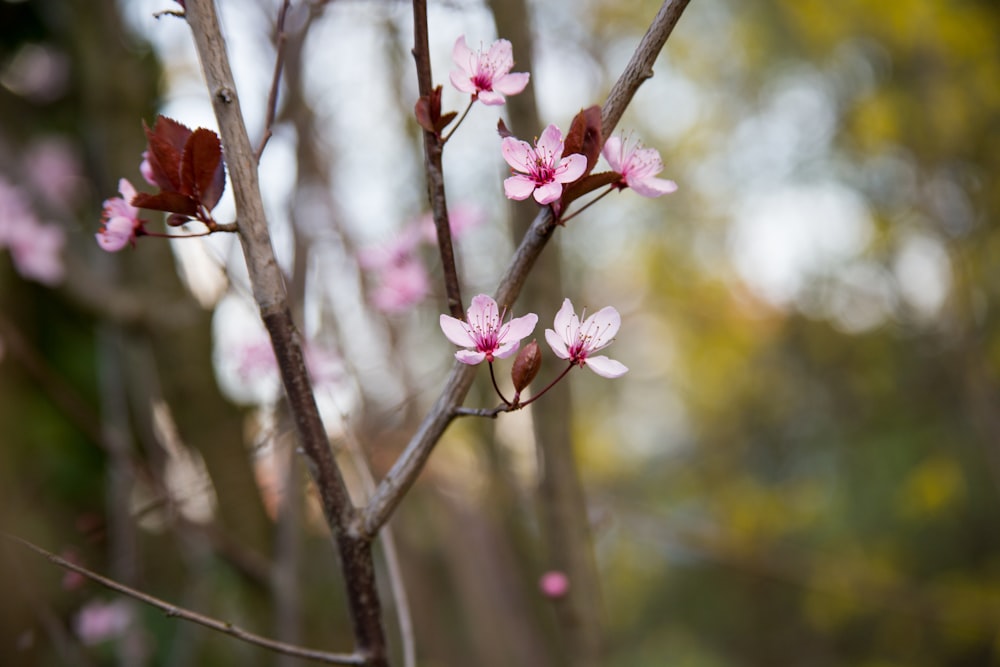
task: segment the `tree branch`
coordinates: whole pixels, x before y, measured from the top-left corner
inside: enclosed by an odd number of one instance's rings
[[[294,324],[288,303],[285,282],[272,249],[262,201],[253,150],[245,126],[230,65],[213,0],[187,0],[187,15],[219,127],[226,156],[236,205],[240,237],[255,300],[271,339],[289,406],[311,475],[318,488],[324,515],[337,544],[358,653],[368,656],[367,664],[377,667],[386,666],[386,645],[376,587],[370,537],[358,535],[354,527],[356,512],[327,440],[304,361],[299,333]]]
[[[445,284],[449,312],[454,317],[464,320],[464,312],[453,249],[445,191],[442,162],[443,142],[437,133],[424,129],[423,134],[428,195],[436,230]],[[412,51],[416,64],[419,93],[421,97],[430,96],[433,86],[429,50],[426,0],[413,0],[414,22],[414,47]]]
[[[434,447],[462,404],[474,378],[476,367],[456,362],[438,399],[400,456],[377,488],[371,500],[362,512],[361,529],[363,535],[373,536],[388,519],[419,474]],[[603,136],[607,137],[614,129],[639,86],[652,75],[652,64],[690,0],[666,0],[607,99],[602,110]],[[515,252],[497,288],[495,300],[501,304],[511,304],[515,302],[533,266],[556,228],[551,207],[544,207],[539,211]]]
[[[247,631],[237,626],[175,605],[106,577],[66,560],[51,552],[20,537],[6,533],[0,533],[4,539],[22,546],[44,557],[53,564],[81,575],[112,590],[164,611],[167,616],[183,619],[275,652],[328,664],[345,665],[367,665],[365,657],[360,654],[340,654],[311,649],[272,640]]]

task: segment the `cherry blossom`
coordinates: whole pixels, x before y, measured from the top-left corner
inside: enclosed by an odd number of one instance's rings
[[[591,356],[595,352],[601,350],[612,342],[620,327],[621,319],[617,310],[609,305],[587,318],[581,323],[573,308],[571,301],[567,298],[554,318],[554,329],[546,329],[545,334],[546,340],[557,356],[579,366],[587,365],[597,374],[607,378],[616,378],[626,373],[629,369],[619,362],[604,356]]]
[[[521,340],[531,334],[537,323],[537,315],[532,313],[516,318],[504,323],[495,300],[484,294],[480,294],[473,298],[470,306],[467,311],[467,322],[444,314],[440,315],[440,325],[446,337],[454,344],[471,349],[456,351],[455,356],[460,362],[472,365],[478,364],[485,360],[491,362],[496,358],[506,358],[517,352]]]
[[[602,153],[614,171],[623,177],[616,186],[620,189],[630,187],[644,197],[657,197],[677,191],[677,184],[673,181],[657,178],[656,175],[662,171],[664,167],[658,151],[652,148],[643,148],[641,143],[629,141],[613,135],[605,143]]]
[[[61,251],[65,242],[65,234],[62,228],[54,224],[44,224],[39,221],[24,190],[0,178],[0,247],[8,247],[16,270],[22,277],[52,286],[62,280],[65,270],[61,257]]]
[[[557,570],[545,572],[539,579],[539,588],[544,596],[551,599],[556,599],[564,597],[569,591],[570,585],[569,579],[565,573]]]
[[[573,182],[582,176],[587,166],[587,158],[580,154],[574,154],[563,158],[564,143],[561,130],[551,123],[537,140],[534,148],[526,142],[512,137],[504,137],[502,144],[502,154],[515,173],[504,181],[504,189],[507,197],[516,200],[524,200],[533,194],[538,203],[544,205],[557,201],[561,197],[564,184]]]
[[[75,617],[74,628],[78,637],[83,644],[90,646],[121,637],[126,631],[134,619],[135,614],[131,603],[121,598],[107,603],[100,600],[93,600],[85,605]]]
[[[376,308],[386,313],[398,313],[403,312],[420,302],[430,293],[430,280],[426,267],[416,256],[410,256],[383,268],[379,273],[379,284],[372,294],[372,301]]]
[[[119,191],[122,197],[115,197],[105,200],[103,209],[101,230],[96,234],[97,243],[107,252],[116,252],[130,244],[134,244],[135,238],[143,233],[143,221],[138,218],[138,209],[130,204],[137,191],[127,179],[123,178],[119,182]]]
[[[494,42],[485,54],[482,49],[474,53],[468,46],[464,34],[456,40],[453,49],[453,59],[458,68],[451,71],[450,78],[454,87],[462,92],[468,93],[486,105],[501,105],[505,103],[505,95],[513,95],[522,92],[528,83],[530,75],[526,73],[510,73],[514,63],[511,43],[503,38]]]

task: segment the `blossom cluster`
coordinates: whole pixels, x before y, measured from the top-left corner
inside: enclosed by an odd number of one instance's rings
[[[66,270],[60,255],[65,242],[65,233],[61,227],[53,223],[42,223],[32,208],[24,191],[10,182],[0,179],[0,247],[9,249],[14,267],[22,277],[51,286],[61,282]]]
[[[494,299],[482,293],[473,298],[464,321],[444,314],[440,315],[440,325],[445,336],[454,344],[466,348],[455,353],[456,359],[463,363],[474,365],[486,361],[491,363],[496,358],[506,358],[517,352],[521,341],[533,332],[539,317],[532,313],[505,321]],[[554,318],[553,328],[545,330],[546,341],[556,356],[569,361],[571,365],[588,367],[599,375],[608,378],[620,377],[629,370],[626,366],[603,355],[593,355],[612,343],[620,328],[621,319],[617,310],[610,305],[583,319],[577,315],[570,299],[566,298]]]

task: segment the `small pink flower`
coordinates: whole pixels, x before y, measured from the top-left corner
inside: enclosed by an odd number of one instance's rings
[[[16,229],[9,240],[11,254],[15,267],[24,278],[36,281],[51,286],[60,282],[65,275],[65,268],[60,254],[65,243],[65,233],[61,228],[53,224],[42,224],[34,222]]]
[[[516,173],[504,181],[504,189],[507,197],[515,200],[524,200],[534,193],[534,198],[539,204],[546,205],[558,200],[562,194],[563,184],[572,182],[581,177],[586,169],[587,163],[586,157],[580,154],[574,154],[563,158],[564,142],[560,129],[551,123],[543,132],[533,148],[528,143],[512,137],[505,137],[502,142],[502,152],[505,159]]]
[[[530,75],[526,73],[510,73],[514,63],[511,43],[503,38],[495,42],[485,54],[481,49],[475,53],[468,47],[464,34],[456,40],[453,49],[453,59],[458,68],[451,71],[450,78],[453,86],[461,92],[470,93],[473,97],[488,105],[502,105],[505,101],[505,95],[513,95],[522,92],[527,85]]]
[[[459,204],[449,210],[449,226],[453,240],[458,239],[469,231],[481,225],[484,219],[484,212],[475,206],[466,204]],[[419,218],[417,224],[424,240],[429,243],[437,244],[437,235],[432,213],[427,213]]]
[[[456,345],[473,349],[461,350],[455,353],[456,359],[463,363],[473,365],[481,363],[484,359],[491,363],[496,358],[507,358],[516,352],[522,339],[529,335],[534,329],[537,323],[537,315],[530,313],[503,324],[496,301],[483,293],[474,297],[467,311],[467,322],[444,314],[440,315],[440,325],[446,337]]]
[[[560,571],[550,571],[543,574],[539,581],[539,587],[543,595],[551,599],[555,599],[563,597],[568,593],[570,585],[569,579],[566,574]]]
[[[571,301],[567,298],[556,315],[554,321],[554,329],[546,329],[545,334],[546,340],[556,355],[580,366],[587,365],[597,374],[607,378],[616,378],[626,373],[629,369],[619,362],[604,356],[590,356],[595,352],[604,348],[612,342],[620,327],[621,317],[615,308],[608,306],[587,318],[581,323],[574,310]]]
[[[119,191],[122,197],[115,197],[105,200],[103,209],[101,230],[95,235],[100,247],[108,252],[116,252],[130,244],[134,244],[136,237],[144,232],[143,227],[143,221],[138,218],[138,209],[130,204],[137,192],[127,179],[122,178],[119,183]]]
[[[400,313],[406,311],[420,302],[430,293],[430,281],[426,268],[420,260],[412,256],[390,265],[382,269],[379,274],[379,284],[372,295],[372,301],[376,308],[386,313]]]
[[[75,619],[74,628],[79,639],[86,645],[93,645],[121,637],[132,623],[134,616],[133,608],[128,601],[121,599],[108,603],[98,600],[91,601],[78,612]]]
[[[612,136],[605,143],[602,153],[614,171],[623,177],[616,186],[620,189],[630,187],[644,197],[657,197],[677,191],[676,182],[655,177],[664,168],[659,152],[655,149],[642,147],[639,142],[624,141],[616,136]]]

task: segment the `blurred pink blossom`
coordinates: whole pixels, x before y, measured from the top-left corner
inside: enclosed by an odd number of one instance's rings
[[[469,231],[481,225],[484,220],[484,215],[482,209],[470,204],[459,204],[449,210],[449,226],[453,240],[459,238]],[[428,212],[418,219],[417,224],[424,240],[431,244],[437,244],[437,235],[432,213]]]
[[[74,623],[74,629],[81,642],[87,645],[93,645],[121,637],[135,618],[131,604],[126,600],[120,598],[108,603],[100,600],[93,600],[89,602],[77,613]]]
[[[65,269],[61,257],[61,251],[65,243],[65,232],[55,224],[43,224],[38,221],[23,190],[0,178],[0,247],[8,247],[16,270],[25,278],[53,286],[63,278]]]
[[[153,170],[148,158],[149,158],[149,150],[142,152],[142,160],[139,167],[140,173],[144,180],[150,185],[155,187],[159,187],[155,180]]]
[[[45,197],[66,209],[73,204],[83,181],[83,175],[78,158],[68,141],[55,137],[49,137],[31,144],[25,156],[24,165],[27,181],[36,193],[44,193]]]
[[[372,295],[372,301],[376,308],[387,313],[399,313],[407,310],[424,299],[430,293],[430,282],[427,269],[417,257],[411,256],[384,268],[379,273],[379,283]]]
[[[468,93],[486,105],[502,105],[505,101],[505,95],[513,95],[522,92],[530,79],[529,73],[511,73],[510,69],[514,66],[511,43],[507,40],[501,39],[494,42],[485,54],[482,49],[474,53],[468,46],[464,34],[456,40],[453,49],[453,59],[458,68],[451,71],[450,78],[453,86],[461,92]]]
[[[548,571],[541,576],[539,580],[539,589],[545,597],[554,599],[563,597],[568,593],[570,585],[569,579],[566,574],[560,571]]]
[[[586,157],[580,154],[574,154],[563,158],[564,143],[561,131],[554,124],[550,124],[543,132],[534,147],[524,141],[511,137],[505,137],[502,142],[502,154],[515,173],[504,181],[504,189],[507,197],[516,200],[524,200],[533,194],[538,203],[544,205],[557,201],[562,196],[563,184],[570,183],[581,177],[586,169],[587,161]]]
[[[494,299],[484,294],[480,294],[473,298],[470,306],[467,311],[467,322],[444,314],[440,314],[440,325],[446,337],[457,346],[473,349],[460,350],[455,353],[456,360],[469,365],[479,364],[484,360],[491,362],[496,358],[507,358],[518,350],[521,340],[531,334],[537,323],[538,315],[531,313],[510,320],[505,325],[502,321],[502,316]]]
[[[652,148],[643,148],[641,143],[629,141],[613,135],[605,143],[602,153],[614,171],[622,175],[622,180],[616,185],[620,189],[630,187],[644,197],[657,197],[677,191],[677,184],[673,181],[662,179],[656,177],[664,168],[659,152]]]

